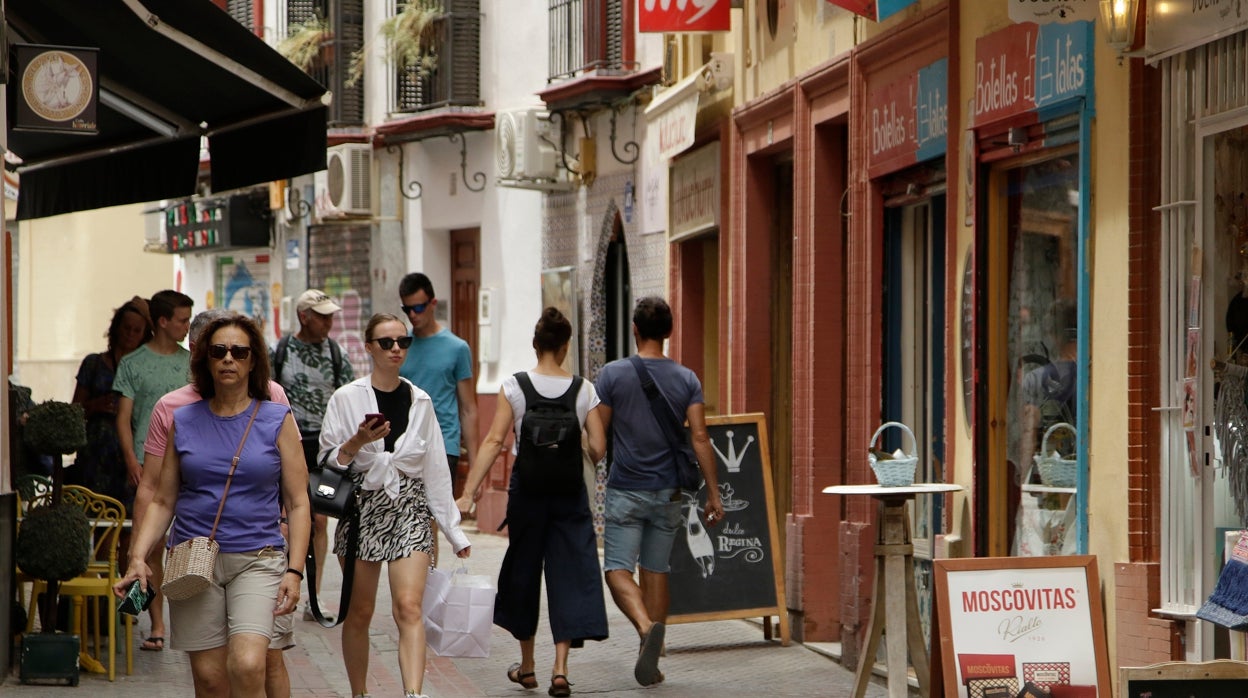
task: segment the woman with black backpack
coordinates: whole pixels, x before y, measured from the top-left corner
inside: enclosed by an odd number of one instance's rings
[[[606,640],[608,628],[596,540],[583,477],[582,448],[593,463],[604,457],[606,432],[596,409],[599,401],[592,383],[563,369],[573,328],[557,308],[547,307],[535,327],[533,345],[539,362],[533,369],[504,378],[492,427],[475,454],[462,496],[458,501],[459,511],[467,513],[473,505],[479,487],[498,456],[509,432],[515,430],[515,456],[506,515],[510,543],[500,569],[493,622],[511,633],[520,643],[521,661],[510,666],[506,678],[526,688],[536,688],[534,640],[539,615],[541,578],[545,565],[548,614],[556,649],[549,696],[569,696],[568,653],[588,640]],[[582,445],[582,429],[588,436]]]

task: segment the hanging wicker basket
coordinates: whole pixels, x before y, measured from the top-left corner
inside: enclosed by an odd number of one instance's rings
[[[1034,458],[1042,484],[1046,486],[1072,488],[1077,486],[1078,472],[1078,463],[1077,458],[1066,458],[1049,450],[1048,443],[1050,436],[1059,429],[1069,430],[1077,440],[1078,435],[1074,426],[1065,422],[1060,422],[1048,427],[1043,436],[1040,451]]]
[[[897,427],[903,430],[910,440],[911,447],[908,455],[887,459],[878,459],[874,453],[869,453],[868,460],[880,486],[889,487],[909,486],[913,484],[918,460],[916,439],[910,428],[899,422],[888,422],[881,425],[876,431],[871,440],[870,449],[875,450],[876,444],[882,432],[889,427]]]

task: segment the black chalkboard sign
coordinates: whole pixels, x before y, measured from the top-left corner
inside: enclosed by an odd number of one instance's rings
[[[1226,660],[1201,663],[1172,662],[1140,668],[1121,668],[1119,682],[1122,698],[1242,698],[1248,695],[1248,663]]]
[[[719,489],[726,517],[716,527],[705,526],[702,510],[706,500],[705,486],[695,496],[685,494],[682,521],[683,531],[678,532],[671,555],[669,623],[677,623],[739,618],[778,616],[783,643],[787,645],[789,638],[787,613],[783,595],[783,572],[776,527],[765,417],[761,414],[708,417],[707,423],[718,466]]]

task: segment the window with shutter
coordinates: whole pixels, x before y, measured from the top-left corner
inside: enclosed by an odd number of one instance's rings
[[[442,15],[436,19],[430,32],[431,38],[426,54],[432,59],[420,66],[407,64],[395,66],[394,112],[416,112],[448,106],[480,106],[480,13],[479,0],[441,0]],[[407,4],[406,0],[399,0],[395,11],[400,13]]]
[[[632,19],[625,0],[549,0],[549,82],[576,77],[585,74],[610,75],[635,71],[638,64],[634,61],[631,40]]]

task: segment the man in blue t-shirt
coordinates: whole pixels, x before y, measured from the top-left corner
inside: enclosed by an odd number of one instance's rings
[[[478,444],[476,390],[472,367],[472,354],[468,343],[440,325],[435,315],[436,298],[430,278],[421,273],[410,273],[400,281],[399,290],[403,311],[411,323],[413,342],[399,373],[430,395],[444,440],[455,496],[459,496],[462,485],[457,480],[458,461],[469,462],[469,450]]]
[[[670,552],[680,524],[682,503],[674,455],[644,390],[637,370],[628,358],[604,365],[594,382],[601,400],[599,410],[605,425],[612,428],[613,454],[605,498],[604,572],[615,603],[628,617],[641,637],[641,649],[634,668],[635,679],[643,686],[664,680],[657,661],[663,646],[669,601],[668,582]],[[722,520],[723,512],[717,481],[717,467],[706,426],[702,388],[696,373],[663,355],[663,342],[671,335],[673,324],[671,309],[661,297],[645,297],[638,302],[633,317],[633,333],[639,357],[674,414],[688,420],[693,449],[706,482],[707,500],[704,510],[707,524],[714,525]],[[640,585],[632,576],[640,566]]]

